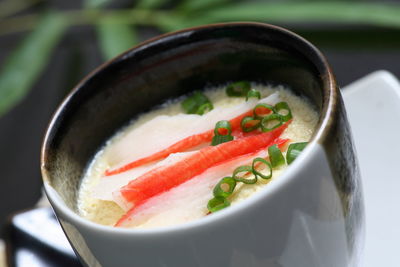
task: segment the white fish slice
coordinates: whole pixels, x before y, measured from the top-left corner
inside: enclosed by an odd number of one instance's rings
[[[199,119],[201,115],[185,114],[179,114],[174,116],[162,115],[156,117],[130,132],[126,135],[114,143],[106,155],[107,160],[112,167],[111,169],[117,168],[137,159],[150,155],[165,148],[174,143],[182,139],[187,136],[182,135],[182,132],[186,132],[189,125],[193,125],[193,122]]]

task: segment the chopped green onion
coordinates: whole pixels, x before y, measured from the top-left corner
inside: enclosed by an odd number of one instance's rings
[[[258,120],[250,116],[247,116],[243,118],[241,122],[241,127],[244,133],[245,132],[250,132],[256,129],[260,126],[260,120]]]
[[[238,81],[240,82],[236,82],[229,84],[226,88],[226,94],[230,97],[245,97],[250,90],[250,83],[246,81]]]
[[[275,112],[282,116],[283,121],[285,122],[290,120],[291,118],[292,120],[292,114],[290,109],[287,103],[285,102],[280,102],[275,105]]]
[[[272,176],[272,168],[271,163],[262,158],[258,157],[258,158],[253,159],[252,165],[253,173],[257,176],[259,176],[264,179],[270,179]],[[267,175],[266,175],[262,173],[257,170],[256,165],[258,162],[267,166],[269,170],[269,174]]]
[[[213,191],[214,198],[209,201],[207,207],[210,212],[215,212],[230,206],[230,202],[227,198],[232,195],[238,182],[246,184],[255,184],[259,178],[270,179],[273,174],[273,169],[285,164],[285,158],[282,153],[277,144],[268,147],[269,161],[260,157],[254,158],[251,166],[239,166],[233,172],[232,176],[223,177],[214,188]],[[253,110],[254,116],[246,116],[241,121],[241,127],[244,132],[250,132],[260,127],[263,132],[268,132],[280,126],[284,123],[292,119],[292,114],[287,102],[280,102],[273,106],[263,103],[258,104]],[[214,131],[215,136],[213,138],[212,145],[216,145],[233,140],[231,125],[229,121],[219,121],[216,125]],[[292,163],[308,143],[306,141],[301,143],[294,143],[289,146],[287,151],[286,160],[287,164]],[[246,99],[252,97],[256,97],[260,98],[257,91],[252,89],[248,93]],[[238,88],[233,86],[244,82],[239,82],[230,85],[232,90]]]
[[[233,172],[233,174],[232,176],[236,181],[245,183],[246,184],[253,184],[257,182],[257,177],[253,172],[253,168],[250,166],[239,166],[241,167],[237,167]],[[240,173],[244,173],[244,175],[243,176],[239,176]],[[249,177],[245,177],[249,175],[250,172],[251,176]]]
[[[283,155],[282,153],[276,144],[275,145],[268,147],[268,152],[271,164],[273,168],[280,166],[286,163]]]
[[[306,146],[309,143],[307,142],[300,142],[298,143],[293,143],[289,145],[286,156],[286,160],[288,164],[291,164],[298,156]]]
[[[249,98],[255,98],[259,99],[261,98],[261,94],[258,90],[252,89],[248,91],[246,96],[246,100],[247,102]]]
[[[211,145],[214,146],[219,145],[219,144],[231,141],[234,139],[233,136],[229,135],[224,135],[226,136],[221,135],[217,135],[213,137]]]
[[[233,135],[232,137],[231,132],[232,132],[230,122],[225,120],[223,120],[217,122],[214,130],[214,136],[211,143],[212,146],[215,146],[219,144],[233,140]]]
[[[213,106],[211,102],[202,92],[197,91],[187,98],[181,103],[181,106],[186,114],[197,114],[202,115],[207,111],[213,110]]]
[[[275,111],[274,107],[265,103],[259,103],[261,104],[257,104],[253,110],[254,116],[255,118],[260,119],[264,118],[264,117],[269,115],[275,113]]]
[[[230,203],[226,198],[222,197],[214,197],[214,198],[208,201],[207,207],[209,211],[213,213],[214,212],[218,211],[227,207],[230,206]]]
[[[225,198],[231,195],[233,192],[236,186],[236,180],[232,177],[224,177],[215,187],[213,191],[214,198],[215,197],[223,197]]]
[[[262,132],[267,132],[271,131],[276,128],[277,128],[283,124],[282,117],[281,115],[277,114],[272,114],[265,117],[261,120],[261,126]]]
[[[212,110],[213,108],[213,104],[212,106],[211,102],[206,102],[208,103],[205,103],[200,106],[199,107],[196,112],[196,114],[201,115],[202,115]]]
[[[214,134],[217,135],[230,135],[232,131],[231,129],[231,125],[229,121],[225,120],[222,120],[217,122],[214,130]]]

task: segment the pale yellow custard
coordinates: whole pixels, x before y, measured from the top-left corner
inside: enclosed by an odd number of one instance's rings
[[[129,126],[117,133],[95,157],[91,163],[83,179],[79,193],[78,202],[79,214],[83,217],[94,222],[105,225],[114,225],[125,212],[124,210],[111,200],[101,200],[93,196],[93,190],[102,179],[110,179],[103,176],[106,169],[110,168],[115,162],[113,146],[130,134],[131,132],[136,130],[158,116],[163,115],[167,115],[171,116],[184,113],[180,105],[181,99],[169,102],[157,109],[142,115]],[[271,87],[259,85],[253,85],[252,88],[259,90],[263,98],[277,91],[280,101],[287,102],[292,112],[293,120],[280,138],[289,138],[291,143],[309,141],[317,124],[318,118],[318,114],[306,100],[300,97],[295,95],[289,90],[281,86],[275,87]],[[199,214],[182,216],[171,206],[163,210],[158,214],[154,214],[147,219],[141,219],[139,224],[134,227],[152,227],[163,226],[182,223],[202,217],[208,213],[205,202],[204,207]],[[273,178],[268,180],[259,179],[256,184],[247,185],[243,184],[238,185],[233,194],[229,198],[232,205],[237,204],[260,190],[273,179],[277,179],[287,166],[285,165],[273,170]],[[246,99],[239,97],[228,97],[223,87],[215,89],[204,91],[215,107],[213,108],[227,108],[243,103]],[[160,199],[165,202],[173,205],[174,201],[169,202],[161,197]],[[140,153],[141,148],[139,148],[131,153]],[[200,202],[194,205],[204,205]],[[175,219],[181,216],[181,219]]]

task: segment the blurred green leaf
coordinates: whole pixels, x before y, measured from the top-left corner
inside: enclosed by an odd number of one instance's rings
[[[220,6],[228,3],[233,1],[231,0],[197,0],[195,1],[191,0],[187,0],[183,2],[180,8],[184,11],[188,12],[193,11],[207,9],[213,8],[217,6]],[[229,8],[229,5],[225,5],[225,8]]]
[[[84,7],[87,8],[97,8],[105,6],[107,4],[112,2],[112,0],[84,0]]]
[[[174,16],[159,16],[158,15],[156,24],[159,29],[165,32],[170,32],[185,28],[185,25],[188,25],[187,21],[184,17],[179,14],[175,14]]]
[[[365,3],[355,2],[334,2],[330,1],[320,2],[307,2],[246,2],[232,5],[228,7],[216,8],[203,13],[197,17],[189,20],[185,27],[190,26],[208,23],[230,21],[254,21],[277,22],[291,23],[304,22],[323,22],[346,23],[353,23],[369,25],[396,27],[400,27],[400,5],[396,4],[364,2]]]
[[[158,8],[167,3],[169,1],[167,0],[139,0],[136,6],[136,8],[145,9],[151,9]]]
[[[62,15],[55,13],[46,13],[41,19],[35,30],[28,35],[23,41],[8,57],[3,64],[0,74],[0,116],[9,110],[23,98],[41,73],[50,59],[51,53],[63,35],[66,28],[66,21]]]
[[[125,24],[118,24],[110,22],[104,21],[96,26],[98,35],[100,48],[104,58],[107,60],[112,58],[126,50],[132,47],[137,41],[136,33],[131,25]]]
[[[23,1],[19,0],[3,0],[0,4],[0,17],[5,17],[11,15],[29,8],[30,7],[34,6],[44,0],[27,0]]]

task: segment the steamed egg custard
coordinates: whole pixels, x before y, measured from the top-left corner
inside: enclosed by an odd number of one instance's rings
[[[117,227],[127,227],[144,228],[166,226],[184,223],[206,216],[240,202],[261,190],[270,182],[278,178],[282,173],[304,148],[314,132],[318,119],[318,114],[308,100],[295,94],[283,86],[269,86],[240,81],[221,87],[208,89],[203,92],[196,92],[189,95],[166,103],[154,110],[141,115],[128,126],[116,133],[95,156],[87,169],[82,181],[78,197],[78,209],[81,216],[96,223]]]

